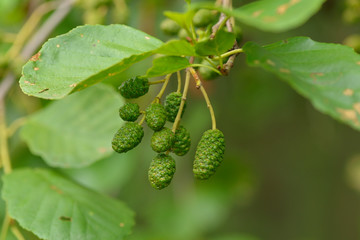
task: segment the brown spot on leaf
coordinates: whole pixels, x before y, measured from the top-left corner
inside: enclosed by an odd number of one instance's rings
[[[30,82],[26,80],[23,82],[26,84],[30,84],[32,86],[36,84]]]
[[[41,55],[41,53],[39,52],[37,53],[30,58],[30,61],[35,61],[39,60],[39,59]]]
[[[55,46],[58,48],[61,46],[58,44]]]
[[[360,102],[353,104],[353,108],[354,108],[356,112],[360,114]]]
[[[262,14],[263,10],[257,10],[259,11],[255,11],[252,15],[253,17],[257,17]]]
[[[272,60],[268,59],[266,61],[269,65],[274,66],[275,66],[275,64]]]
[[[286,11],[290,6],[289,4],[282,4],[284,5],[280,5],[277,9],[277,13],[281,15],[285,13]]]
[[[302,0],[291,0],[289,4],[292,5],[294,5],[300,2]]]
[[[273,16],[265,16],[263,19],[264,22],[269,23],[276,22],[277,20],[277,18]]]
[[[254,64],[258,65],[259,63],[260,65],[260,61],[258,60],[254,60]]]
[[[82,34],[79,35],[82,37],[84,37],[84,35]]]
[[[313,80],[314,81],[316,81],[318,76],[324,76],[324,73],[318,72],[313,72],[315,73],[311,73],[310,76]]]
[[[300,0],[290,0],[288,3],[281,5],[277,8],[277,13],[280,15],[284,14],[290,7],[300,2]]]
[[[150,38],[151,37],[145,36],[145,39],[149,40]]]
[[[101,147],[97,150],[101,153],[106,153],[107,152],[107,148],[105,147]]]
[[[279,71],[283,73],[290,73],[290,70],[285,68],[280,68]]]
[[[124,227],[124,223],[120,223],[119,225],[120,227]]]
[[[349,89],[345,89],[343,92],[344,95],[347,96],[351,96],[355,93],[354,92],[353,90],[348,88]]]
[[[338,108],[337,111],[338,112],[340,113],[342,119],[353,122],[356,125],[360,124],[359,123],[356,112],[354,110],[350,109],[344,109]]]
[[[32,68],[35,70],[33,71],[38,71],[40,69],[37,67]]]
[[[76,87],[76,85],[78,84],[74,83],[70,85],[68,86],[70,87]]]
[[[72,221],[72,218],[70,217],[62,216],[61,215],[59,219],[63,221]]]
[[[60,189],[53,185],[51,185],[51,189],[55,191],[60,194],[64,194],[63,193]]]
[[[97,43],[100,43],[100,40],[97,40]]]
[[[108,73],[108,77],[109,75],[110,77],[116,75],[116,73]]]
[[[360,61],[359,61],[355,64],[360,65]]]
[[[46,88],[42,90],[37,93],[42,93],[48,91],[49,89],[50,88]]]

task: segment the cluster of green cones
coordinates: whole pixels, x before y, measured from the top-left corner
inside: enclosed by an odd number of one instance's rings
[[[178,156],[183,156],[190,151],[191,140],[189,131],[183,126],[179,125],[174,129],[165,127],[166,122],[170,122],[174,123],[178,114],[180,105],[182,100],[182,94],[178,92],[173,92],[167,95],[163,106],[157,98],[147,107],[145,111],[140,111],[139,104],[128,102],[119,109],[119,116],[126,122],[115,134],[112,141],[112,148],[119,153],[124,153],[138,146],[144,135],[143,122],[145,121],[147,126],[154,131],[151,140],[151,147],[157,154],[151,161],[148,173],[148,178],[152,187],[159,190],[168,186],[171,182],[176,169],[175,159],[169,153],[173,153]],[[225,147],[224,135],[219,129],[213,129],[205,132],[197,146],[193,168],[194,178],[201,179],[207,179],[214,175],[223,158]],[[146,94],[149,89],[149,83],[147,78],[135,77],[123,83],[119,88],[120,94],[127,99],[137,98]],[[144,118],[138,122],[135,122],[142,113]],[[180,116],[183,116],[183,110]]]

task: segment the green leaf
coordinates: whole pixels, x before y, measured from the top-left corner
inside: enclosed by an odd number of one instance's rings
[[[163,57],[157,58],[153,60],[153,65],[147,72],[146,77],[150,78],[153,77],[160,76],[175,72],[191,66],[188,59],[184,57],[174,56],[165,56]]]
[[[169,11],[165,11],[164,14],[167,17],[173,20],[179,24],[182,28],[186,29],[190,29],[192,25],[192,20],[195,13],[195,11],[194,10],[190,10],[184,13],[175,12]]]
[[[85,91],[74,94],[65,99],[55,102],[41,111],[31,116],[21,132],[21,136],[29,146],[31,151],[35,154],[41,156],[50,166],[67,168],[87,166],[113,153],[111,142],[113,135],[122,123],[118,115],[118,109],[122,104],[122,99],[116,91],[111,87],[104,85],[99,85],[90,88]]]
[[[248,4],[236,9],[232,10],[214,6],[214,4],[210,2],[193,4],[192,9],[205,8],[214,9],[223,12],[228,15],[234,17],[241,22],[264,31],[279,32],[286,31],[290,29],[298,27],[304,23],[320,9],[325,0],[260,0]]]
[[[118,240],[122,239],[129,234],[131,229],[134,224],[134,213],[123,203],[80,186],[51,171],[42,169],[19,169],[3,177],[4,183],[4,187],[2,191],[2,195],[6,202],[10,216],[19,222],[22,227],[33,232],[42,239],[51,240],[96,240],[100,239],[113,240]]]
[[[153,51],[154,53],[165,54],[163,55],[182,56],[197,56],[194,46],[193,46],[188,42],[184,40],[170,40],[162,45],[161,47]]]
[[[235,40],[235,35],[232,33],[221,30],[219,31],[218,31],[213,39],[209,39],[199,42],[195,45],[196,53],[202,56],[207,56],[214,55],[218,56],[225,52],[229,50],[233,47]]]
[[[296,37],[290,39],[262,47],[254,43],[250,42],[245,45],[243,49],[247,55],[247,61],[249,65],[262,67],[276,74],[287,82],[302,95],[310,99],[314,106],[320,111],[348,124],[358,130],[360,130],[360,83],[358,80],[360,77],[360,56],[351,48],[341,45],[316,42],[306,37]]]
[[[94,190],[105,193],[113,193],[124,187],[137,169],[137,160],[138,156],[137,151],[130,151],[126,153],[120,154],[114,152],[111,156],[101,160],[89,166],[84,168],[70,169],[61,169],[61,172],[73,179],[82,185]]]
[[[57,99],[62,98],[71,93],[87,87],[109,78],[116,78],[123,71],[133,64],[142,60],[152,54],[151,51],[163,45],[161,41],[133,28],[123,25],[93,26],[87,25],[76,28],[65,34],[52,39],[45,43],[39,52],[30,59],[23,67],[23,75],[20,81],[20,85],[24,93],[33,96],[49,99]]]

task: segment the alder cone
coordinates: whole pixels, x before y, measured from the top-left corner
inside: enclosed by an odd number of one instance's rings
[[[211,10],[205,9],[201,9],[194,15],[193,19],[193,23],[195,27],[205,27],[211,23],[214,20],[215,16],[212,12]]]
[[[154,133],[151,139],[151,146],[154,151],[160,153],[160,152],[164,152],[170,149],[173,144],[175,136],[175,135],[170,129],[165,127],[159,131],[155,132]]]
[[[179,110],[182,98],[182,93],[176,92],[172,92],[166,96],[165,103],[165,108],[167,116],[167,120],[171,122],[174,122],[176,118],[177,114]],[[185,103],[181,116],[183,115],[186,105],[186,103]]]
[[[129,121],[132,122],[137,120],[140,114],[140,108],[138,104],[134,103],[126,103],[126,104],[122,106],[119,110],[119,114],[121,118],[125,121]]]
[[[195,178],[203,180],[207,179],[214,175],[217,169],[221,163],[223,159],[225,148],[225,141],[223,133],[220,130],[216,129],[214,130],[207,130],[203,135],[197,147],[195,155],[195,159],[193,165],[193,171]]]
[[[147,78],[139,77],[141,76],[137,76],[135,77],[123,82],[121,86],[119,88],[120,93],[124,98],[128,99],[132,99],[140,97],[146,94],[149,90],[149,82]]]
[[[141,141],[144,135],[143,127],[140,125],[136,123],[132,122],[128,122],[118,130],[114,136],[112,142],[112,146],[113,150],[119,153],[123,153],[128,151],[136,147]]]
[[[185,155],[189,150],[191,145],[191,140],[189,131],[184,127],[183,126],[179,126],[177,130],[175,132],[175,139],[173,145],[172,150],[176,155],[181,156]]]
[[[160,103],[153,103],[149,105],[150,106],[146,109],[146,113],[145,120],[147,124],[152,130],[157,131],[161,130],[164,126],[166,122],[167,117],[165,109]]]
[[[163,153],[159,153],[152,161],[148,172],[148,178],[150,183],[152,187],[158,190],[160,190],[166,187],[170,184],[176,170],[175,161],[172,157]]]
[[[166,19],[162,21],[160,25],[161,30],[166,34],[172,36],[178,34],[181,28],[174,20],[170,19]]]

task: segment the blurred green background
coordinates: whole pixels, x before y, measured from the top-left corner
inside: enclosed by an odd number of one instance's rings
[[[192,163],[196,144],[204,131],[210,128],[210,116],[201,95],[192,85],[183,123],[190,130],[193,144],[191,150],[185,157],[177,158],[177,171],[170,187],[160,191],[151,188],[147,179],[147,170],[153,153],[150,147],[150,131],[146,129],[147,133],[140,146],[131,152],[119,155],[115,154],[84,169],[58,170],[86,186],[120,199],[128,204],[136,213],[136,225],[129,240],[312,240],[349,240],[360,239],[360,133],[316,111],[309,102],[276,77],[260,69],[246,67],[245,56],[240,55],[229,76],[204,83],[215,109],[219,129],[223,130],[226,140],[226,150],[224,162],[214,177],[204,182],[194,180],[192,174]],[[52,36],[64,33],[77,26],[85,23],[96,24],[123,23],[142,30],[165,41],[169,39],[159,30],[159,24],[164,18],[162,11],[167,10],[181,11],[185,4],[183,0],[133,0],[125,2],[120,0],[83,0],[76,3],[67,17],[53,32]],[[357,49],[357,42],[348,40],[360,32],[359,17],[355,13],[360,11],[350,4],[358,1],[344,1],[328,0],[317,14],[301,27],[285,33],[276,34],[263,32],[241,25],[244,33],[244,42],[251,41],[266,44],[294,36],[308,36],[317,41],[350,44]],[[0,0],[0,57],[8,50],[15,36],[31,12],[43,0]],[[47,105],[48,101],[27,97],[15,85],[7,98],[8,122],[29,114]],[[10,141],[12,159],[15,167],[34,166],[46,167],[45,163],[38,157],[32,155],[17,134]],[[150,60],[135,65],[124,73],[122,80],[135,75],[143,74],[151,64]],[[147,104],[157,92],[155,86],[150,95],[141,100],[140,104]],[[252,1],[234,1],[235,7]],[[117,82],[108,82],[116,87]],[[176,89],[175,82],[170,89]]]

